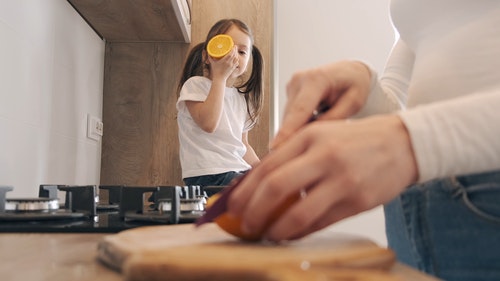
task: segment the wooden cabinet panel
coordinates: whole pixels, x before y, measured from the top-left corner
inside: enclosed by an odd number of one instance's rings
[[[137,41],[184,42],[190,42],[190,29],[189,20],[183,19],[181,15],[186,11],[186,17],[189,18],[189,9],[183,9],[182,4],[188,2],[178,2],[175,0],[74,0],[67,0],[71,4],[98,34],[108,42],[133,42]]]
[[[168,185],[180,184],[180,168],[178,152],[178,142],[175,104],[177,99],[176,87],[181,70],[184,58],[188,48],[187,44],[149,43],[107,43],[106,48],[106,53],[103,110],[103,121],[106,126],[106,131],[103,137],[101,172],[101,184],[152,185]]]

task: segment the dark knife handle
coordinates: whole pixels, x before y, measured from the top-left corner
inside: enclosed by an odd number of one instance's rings
[[[220,197],[206,210],[205,214],[198,218],[195,222],[195,226],[197,227],[205,223],[211,222],[215,219],[222,214],[227,211],[227,202],[231,193],[238,185],[247,173],[246,173],[234,180],[234,182],[220,192]]]

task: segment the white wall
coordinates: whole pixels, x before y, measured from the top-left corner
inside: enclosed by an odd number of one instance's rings
[[[99,184],[101,142],[86,138],[86,119],[87,113],[102,119],[102,95],[104,55],[104,43],[74,10],[66,0],[0,0],[0,185],[14,186],[14,191],[8,193],[8,197],[38,196],[38,186],[43,183],[66,184]]]
[[[275,53],[275,88],[279,92],[275,105],[279,111],[277,123],[281,120],[284,106],[286,102],[286,84],[294,72],[343,59],[360,59],[370,63],[375,69],[382,71],[388,54],[394,42],[394,34],[389,17],[389,0],[377,0],[373,1],[361,0],[276,0]],[[386,240],[382,207],[375,209],[339,223],[331,227],[339,231],[359,234],[370,238],[382,245],[386,245]]]

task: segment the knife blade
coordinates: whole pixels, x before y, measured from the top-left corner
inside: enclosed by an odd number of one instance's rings
[[[215,219],[222,214],[227,211],[227,202],[230,195],[246,175],[246,173],[241,176],[235,179],[234,182],[220,192],[221,194],[219,198],[208,208],[204,214],[195,221],[195,226],[198,227],[203,224],[211,222]]]

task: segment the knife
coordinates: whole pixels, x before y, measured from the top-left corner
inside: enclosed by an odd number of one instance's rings
[[[219,198],[208,208],[204,214],[195,221],[195,226],[198,227],[203,224],[211,222],[215,219],[222,214],[227,211],[227,202],[231,193],[238,185],[248,172],[235,179],[233,183],[229,186],[220,191],[221,194]]]

